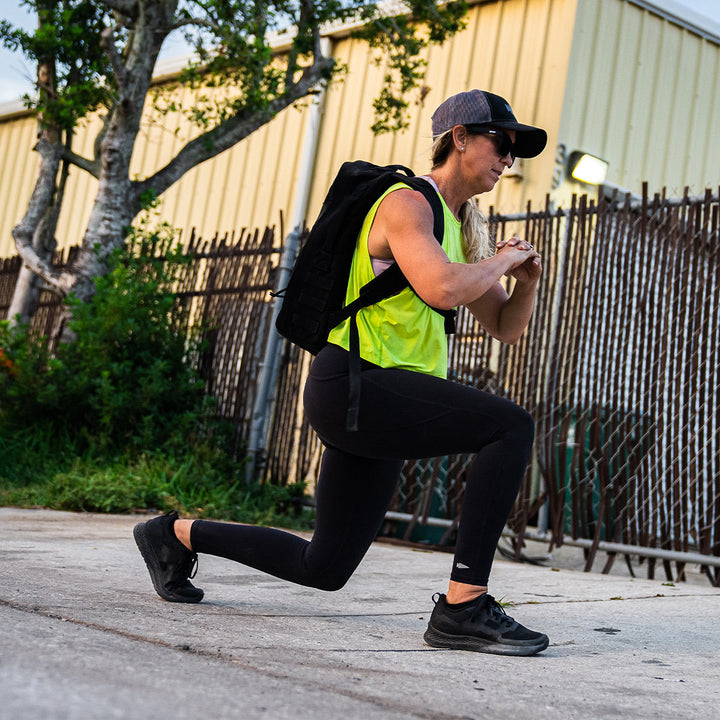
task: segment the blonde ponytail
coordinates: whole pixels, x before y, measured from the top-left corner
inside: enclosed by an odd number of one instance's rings
[[[474,263],[486,258],[493,256],[495,252],[491,242],[487,217],[480,210],[476,198],[471,198],[464,203],[460,211],[461,226],[463,237],[463,249],[466,262]],[[432,165],[433,170],[445,163],[454,145],[453,140],[452,129],[437,138],[434,142],[431,153]]]
[[[491,243],[488,220],[485,214],[480,211],[477,200],[473,197],[466,201],[460,210],[461,228],[464,242],[463,247],[466,263],[475,263],[487,258],[492,257],[495,253]]]

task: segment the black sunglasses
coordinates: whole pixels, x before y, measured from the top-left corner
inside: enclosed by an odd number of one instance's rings
[[[508,135],[504,132],[482,126],[469,124],[464,126],[470,134],[477,135],[484,134],[492,136],[496,149],[500,157],[505,157],[510,153],[513,163],[517,155],[516,152],[516,146]]]

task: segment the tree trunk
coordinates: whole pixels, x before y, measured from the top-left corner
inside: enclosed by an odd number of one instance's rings
[[[62,180],[58,189],[57,179],[62,153],[59,129],[54,126],[43,127],[40,115],[39,143],[36,147],[41,156],[40,170],[27,212],[21,224],[32,237],[31,246],[40,260],[50,265],[56,247],[55,234],[64,185]],[[21,268],[7,316],[11,323],[29,323],[37,309],[42,285],[41,278],[24,263]],[[39,58],[37,74],[37,86],[40,93],[49,98],[55,98],[55,59],[51,55]],[[38,7],[38,19],[40,27],[51,15],[56,0],[50,0],[47,5]],[[63,174],[67,178],[67,167]]]
[[[13,230],[13,234],[19,254],[25,259],[24,245],[28,247],[41,264],[50,266],[56,243],[54,237],[59,207],[56,181],[63,149],[52,131],[44,131],[35,149],[41,154],[40,171],[25,215],[21,221]],[[17,281],[7,317],[13,325],[18,319],[23,323],[29,322],[37,307],[42,280],[36,273],[37,269],[26,261],[23,265]]]
[[[64,297],[71,293],[85,303],[94,295],[96,277],[106,274],[109,255],[123,244],[128,227],[142,207],[141,196],[149,190],[159,196],[190,169],[230,147],[270,120],[275,114],[309,92],[329,73],[334,61],[322,54],[319,44],[313,53],[313,63],[266,107],[242,109],[211,130],[188,142],[168,164],[152,176],[140,181],[132,181],[129,176],[130,162],[156,60],[167,33],[172,29],[178,0],[148,0],[140,4],[142,11],[134,20],[133,29],[122,48],[116,45],[121,39],[113,26],[102,31],[101,45],[112,67],[115,82],[111,104],[95,146],[95,154],[92,160],[81,158],[48,137],[41,137],[36,148],[42,157],[41,171],[25,217],[13,230],[17,248],[27,268],[17,291],[17,302],[13,302],[13,312],[20,312],[22,317],[29,317],[32,311],[31,294],[38,283],[30,279],[30,271]],[[89,221],[82,239],[80,251],[70,267],[56,268],[51,263],[53,244],[47,240],[55,234],[52,219],[53,200],[58,198],[56,183],[60,160],[75,164],[98,179],[98,189]],[[73,340],[63,317],[59,331],[61,340]]]
[[[13,231],[18,250],[28,268],[65,296],[72,293],[82,301],[90,301],[95,289],[94,279],[107,271],[107,261],[112,252],[123,244],[127,228],[141,208],[139,194],[129,177],[129,169],[134,143],[139,130],[143,107],[159,50],[170,26],[176,3],[171,2],[146,5],[143,23],[137,26],[123,57],[119,56],[110,27],[103,34],[103,45],[115,69],[118,85],[116,98],[106,121],[96,161],[100,161],[97,168],[98,190],[89,221],[82,239],[81,249],[71,267],[60,270],[51,266],[51,259],[41,241],[43,218],[49,218],[56,187],[56,179],[63,148],[43,137],[36,147],[42,156],[41,169],[25,218]],[[23,279],[23,289],[18,291],[18,300],[14,307],[31,307],[26,294],[30,284]],[[62,342],[73,340],[64,315],[56,332]],[[67,147],[66,157],[72,155]]]
[[[7,318],[12,325],[21,324],[28,324],[36,312],[38,308],[41,289],[41,279],[27,267],[23,265],[20,270],[15,287],[11,303],[8,311]]]

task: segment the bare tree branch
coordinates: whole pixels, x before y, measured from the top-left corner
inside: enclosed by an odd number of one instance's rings
[[[137,0],[100,0],[101,4],[126,16],[134,16],[137,12],[138,8],[138,4]]]
[[[297,42],[293,42],[288,55],[287,65],[285,75],[285,83],[286,87],[290,87],[293,82],[294,75],[297,69],[298,63],[299,50]],[[303,0],[300,5],[300,12],[297,21],[297,32],[299,36],[303,31],[309,21],[312,10],[311,0]]]
[[[323,57],[322,46],[322,42],[321,29],[319,25],[315,23],[312,28],[313,38],[313,44],[314,46],[313,51],[315,57]],[[314,9],[311,2],[310,4],[311,10],[315,10]]]
[[[105,51],[112,66],[116,81],[119,89],[124,90],[127,85],[127,71],[118,52],[114,42],[114,36],[113,29],[109,27],[104,29],[101,35],[101,45]]]
[[[246,113],[240,112],[224,121],[214,128],[187,143],[168,164],[152,176],[133,184],[136,197],[140,196],[146,189],[152,189],[159,195],[163,193],[189,170],[201,163],[218,155],[249,135],[259,127],[268,122],[277,114],[301,98],[309,94],[324,78],[336,62],[331,58],[321,57],[304,71],[303,76],[281,96],[272,101],[264,108]]]
[[[99,177],[100,169],[100,161],[98,156],[91,160],[79,155],[68,148],[65,148],[62,153],[62,158],[69,163],[87,172],[97,179]]]
[[[185,18],[174,23],[170,27],[170,32],[190,26],[201,27],[207,28],[216,32],[220,32],[220,26],[206,18]]]

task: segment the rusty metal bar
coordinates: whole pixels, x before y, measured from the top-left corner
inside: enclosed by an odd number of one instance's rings
[[[667,560],[673,562],[698,564],[705,566],[720,567],[720,557],[714,557],[692,552],[684,552],[665,550],[661,548],[644,547],[601,541],[597,545],[597,549],[604,552]],[[594,541],[589,539],[578,539],[566,536],[561,544],[590,550],[594,545]],[[541,542],[552,543],[552,536],[547,533],[542,533],[527,529],[523,535],[525,539]],[[445,518],[428,517],[423,524],[432,527],[449,527],[453,525],[453,521]],[[388,520],[402,522],[410,522],[414,516],[407,513],[388,511],[384,517]],[[503,537],[514,539],[518,535],[513,531],[507,528],[502,533]]]

